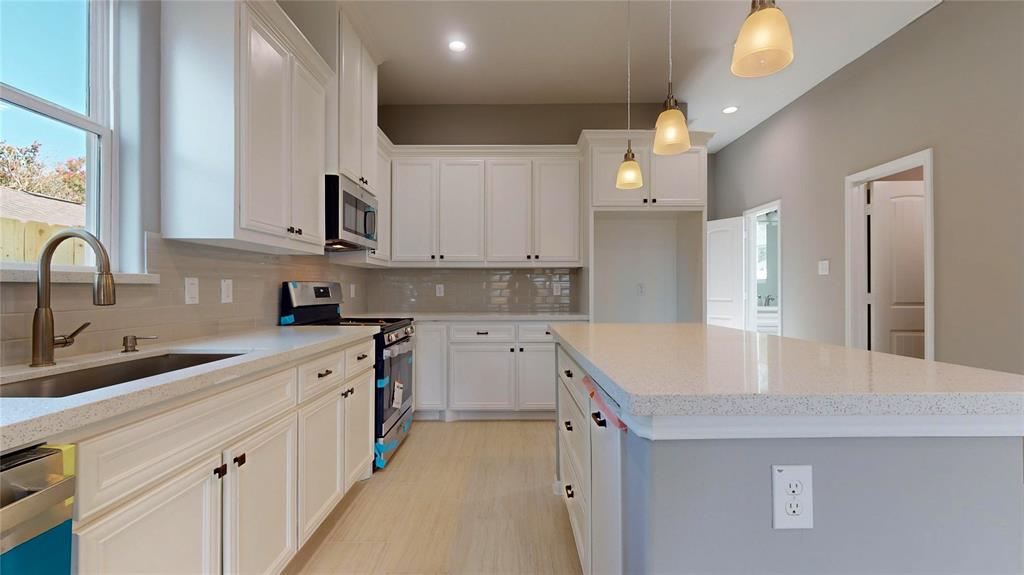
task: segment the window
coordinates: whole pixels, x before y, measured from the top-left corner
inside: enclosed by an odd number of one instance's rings
[[[104,0],[1,0],[0,5],[0,261],[34,262],[46,240],[59,230],[70,227],[86,227],[111,248],[111,178],[113,141],[109,119],[109,3]],[[55,255],[54,263],[92,265],[92,254],[79,239],[65,242]]]

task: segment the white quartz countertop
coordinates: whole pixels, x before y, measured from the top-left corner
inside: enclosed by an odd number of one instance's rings
[[[948,416],[996,416],[1005,429],[1024,431],[1024,376],[700,324],[623,324],[573,323],[552,326],[555,338],[628,416],[650,417],[667,416],[922,416],[942,418]]]
[[[141,341],[138,353],[105,352],[60,359],[55,367],[33,368],[25,366],[4,366],[0,375],[0,385],[55,374],[173,352],[200,353],[242,353],[239,356],[69,396],[54,398],[0,397],[0,450],[5,451],[18,447],[48,440],[55,436],[163,402],[228,383],[243,377],[264,372],[268,373],[291,362],[346,346],[372,337],[378,328],[369,326],[312,326],[308,327],[275,327],[234,334],[171,342],[161,345]]]
[[[411,317],[417,321],[538,321],[561,322],[577,322],[589,320],[589,315],[580,313],[524,313],[502,312],[402,312],[387,311],[381,312],[345,314],[345,317],[359,318],[364,317]]]

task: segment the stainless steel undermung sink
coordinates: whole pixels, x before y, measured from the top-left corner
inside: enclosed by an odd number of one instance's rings
[[[242,355],[237,353],[170,353],[162,355],[147,357],[101,366],[47,376],[0,385],[0,397],[64,397],[195,366]]]

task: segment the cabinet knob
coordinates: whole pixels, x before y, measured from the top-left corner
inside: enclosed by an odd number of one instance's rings
[[[565,490],[567,498],[573,498],[574,496],[574,492],[572,486],[573,485],[565,485]]]
[[[592,412],[591,416],[595,423],[599,427],[607,427],[607,422],[602,416],[599,412]]]
[[[510,352],[514,353],[515,352],[515,348],[513,346],[511,349],[510,347]]]
[[[657,202],[657,198],[652,198],[651,201],[652,204]]]
[[[521,353],[524,352],[524,348],[522,347],[520,347],[519,350]]]
[[[562,372],[567,376],[565,377],[571,378],[573,377],[573,373],[571,370],[567,369]]]
[[[573,429],[571,422],[572,421],[566,421],[564,422],[564,426],[566,430],[571,432]]]
[[[530,260],[532,256],[529,253],[526,257],[526,259]]]
[[[431,254],[431,260],[433,260],[437,257],[433,254]]]
[[[534,258],[535,260],[539,260],[540,258],[539,254],[534,254]]]
[[[214,469],[213,472],[218,478],[222,478],[226,475],[227,471],[227,463],[222,464]]]
[[[290,226],[285,230],[289,233],[295,233],[295,228],[294,226]]]
[[[439,259],[443,259],[442,260],[444,259],[444,255],[442,253],[439,257]]]
[[[644,204],[647,204],[648,202],[648,200],[649,199],[645,198],[642,200]]]
[[[246,455],[247,454],[243,453],[233,458],[233,462],[239,467],[240,467],[245,464],[246,460]]]
[[[303,230],[300,228],[296,228],[295,232],[296,232],[297,235],[301,235],[303,234]]]

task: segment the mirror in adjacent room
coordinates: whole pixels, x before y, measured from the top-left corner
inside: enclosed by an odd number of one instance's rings
[[[747,241],[745,275],[748,281],[746,292],[746,329],[774,335],[782,335],[782,302],[780,214],[781,210],[780,201],[774,201],[744,212]]]

